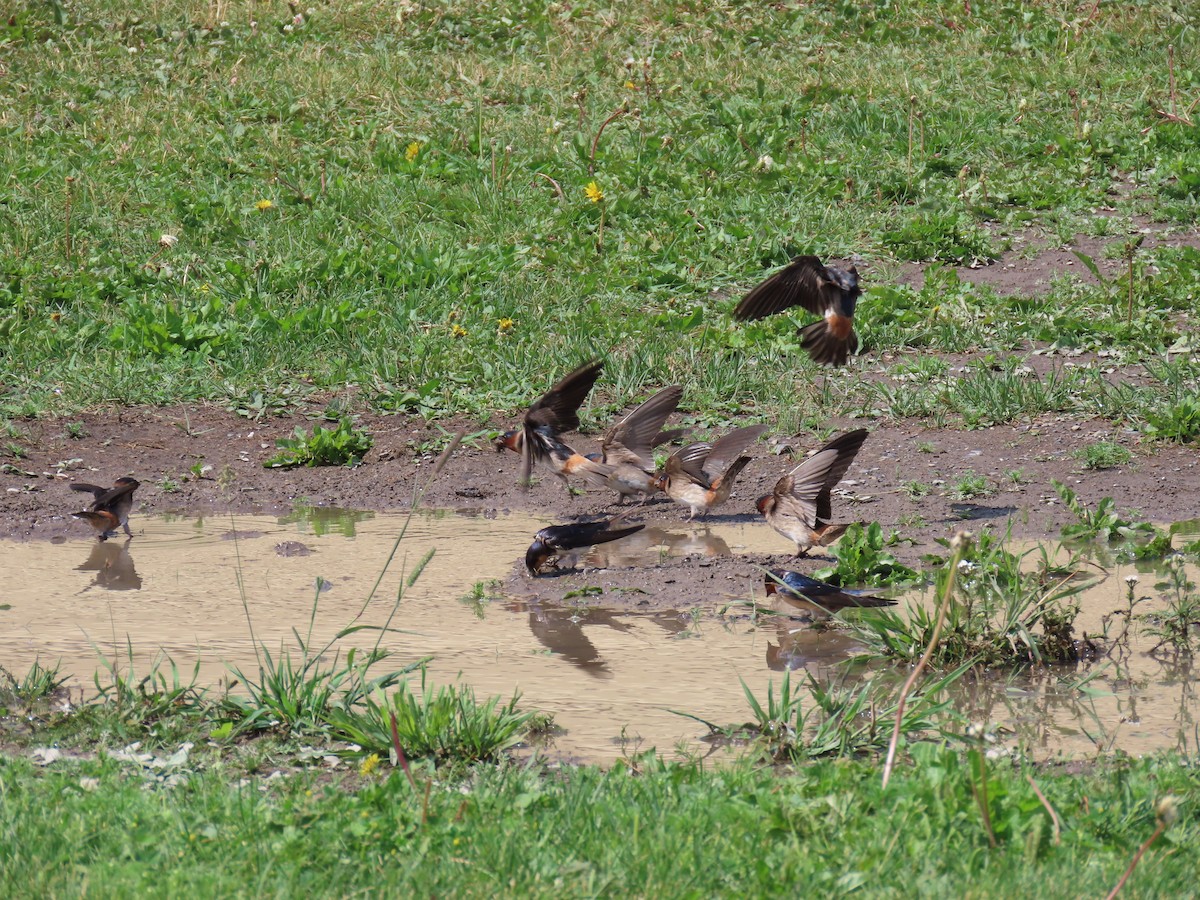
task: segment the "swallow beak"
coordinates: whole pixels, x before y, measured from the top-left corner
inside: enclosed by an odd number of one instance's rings
[[[530,546],[527,551],[525,559],[526,565],[531,575],[536,577],[547,562],[555,553],[540,540],[535,540]]]

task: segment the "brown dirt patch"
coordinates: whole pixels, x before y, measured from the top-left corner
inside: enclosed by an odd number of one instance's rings
[[[61,419],[22,421],[19,443],[29,454],[0,476],[1,538],[92,541],[89,527],[68,517],[80,504],[80,496],[67,489],[68,480],[106,481],[127,473],[140,479],[132,525],[145,514],[285,513],[298,503],[375,510],[405,510],[432,472],[433,456],[419,449],[444,433],[419,419],[364,414],[358,422],[375,437],[375,445],[358,468],[266,469],[262,462],[277,452],[273,441],[310,422],[298,415],[253,422],[212,406],[177,407],[82,414],[86,437],[71,439]],[[1011,528],[1015,539],[1052,539],[1072,517],[1056,498],[1050,479],[1065,481],[1089,504],[1111,495],[1121,509],[1161,523],[1193,518],[1200,481],[1196,448],[1138,443],[1135,435],[1116,435],[1135,454],[1132,462],[1116,470],[1084,471],[1073,452],[1100,438],[1114,439],[1109,423],[1046,416],[1030,424],[974,430],[925,428],[920,424],[868,424],[872,432],[834,503],[838,519],[876,521],[917,542],[893,549],[900,559],[912,565],[941,538],[959,529]],[[560,600],[568,593],[601,587],[602,597],[585,594],[577,601],[595,605],[658,609],[723,603],[762,580],[758,566],[788,564],[788,556],[716,556],[699,541],[692,553],[649,566],[588,569],[552,578],[528,579],[518,559],[504,592],[529,599]],[[498,454],[484,437],[458,451],[424,496],[423,506],[496,514],[518,509],[561,521],[615,511],[614,497],[602,492],[570,498],[555,478],[543,478],[526,493],[515,488],[517,461],[513,454]],[[719,524],[757,520],[753,504],[799,457],[771,454],[765,442],[740,480],[729,503],[710,519]],[[681,509],[662,499],[647,504],[637,513],[648,525],[688,535]],[[951,486],[968,470],[988,477],[994,494],[962,502],[950,496]],[[932,486],[929,496],[911,499],[901,487],[912,480]],[[184,481],[189,469],[199,461],[212,466],[211,477]],[[801,452],[816,447],[817,437],[804,433],[787,441]],[[597,435],[577,436],[576,447],[585,453],[597,444]],[[462,422],[441,425],[478,431],[488,423]],[[163,490],[164,478],[178,483],[175,491]],[[845,421],[832,427],[857,427],[864,423]],[[803,562],[797,567],[809,572],[817,565]],[[1021,472],[1019,483],[1007,474]]]

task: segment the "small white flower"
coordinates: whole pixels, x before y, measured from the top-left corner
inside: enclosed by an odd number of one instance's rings
[[[139,51],[137,47],[129,46],[131,47],[127,47],[127,52],[130,54],[135,54]]]
[[[1131,574],[1124,578],[1125,583],[1131,586],[1135,584],[1139,581],[1139,577],[1135,574]]]
[[[291,33],[294,29],[292,24],[287,24],[283,26],[283,31],[287,33]]]
[[[775,164],[773,158],[768,154],[763,154],[758,159],[755,167],[757,171],[764,172],[768,172],[772,170]]]
[[[165,249],[168,249],[175,246],[178,242],[178,237],[174,235],[163,233],[159,239],[159,246]]]

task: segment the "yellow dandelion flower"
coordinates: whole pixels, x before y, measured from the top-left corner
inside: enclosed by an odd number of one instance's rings
[[[419,143],[414,141],[407,145],[405,152],[405,158],[407,162],[411,163],[415,161],[419,154],[421,147]]]
[[[254,206],[260,211],[265,211],[275,207],[272,201],[268,199],[260,199]]]
[[[50,316],[51,322],[57,323],[61,321],[61,312],[53,312]]]
[[[637,86],[635,84],[632,80],[627,79],[624,84],[625,89],[630,90],[637,90]]]
[[[380,755],[373,753],[364,759],[360,765],[358,773],[362,776],[369,776],[379,767],[381,760]]]
[[[452,326],[451,333],[454,338],[461,338],[467,335],[467,329],[460,325],[456,324]]]
[[[594,203],[598,203],[604,199],[604,193],[595,181],[591,181],[585,188],[585,193],[588,199]]]
[[[501,333],[506,333],[512,330],[515,325],[515,321],[511,318],[505,317],[498,320],[498,328]]]

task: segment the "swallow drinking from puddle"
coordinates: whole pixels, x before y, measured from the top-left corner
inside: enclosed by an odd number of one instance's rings
[[[848,524],[831,524],[831,491],[843,477],[868,436],[866,429],[858,429],[844,434],[832,440],[778,481],[772,493],[760,497],[755,504],[775,531],[797,543],[797,556],[806,556],[810,548],[828,546],[844,533]]]
[[[118,527],[122,527],[127,536],[133,536],[128,524],[128,518],[132,508],[133,493],[139,486],[139,482],[131,477],[119,477],[111,488],[103,487],[86,483],[70,483],[69,488],[76,491],[91,493],[95,499],[89,510],[71,514],[75,518],[88,521],[97,532],[99,540],[103,541],[115,534]]]
[[[579,427],[578,409],[602,372],[602,362],[594,360],[572,371],[528,408],[519,428],[505,432],[496,442],[497,450],[509,449],[521,455],[519,486],[527,490],[534,463],[539,462],[549,465],[569,489],[569,477],[581,477],[596,485],[603,485],[611,473],[610,467],[581,455],[561,441],[560,436]]]
[[[858,339],[853,327],[853,318],[857,299],[861,294],[856,267],[852,266],[845,269],[834,266],[825,266],[817,256],[795,257],[790,264],[752,289],[736,307],[733,317],[744,320],[759,319],[798,306],[823,318],[799,329],[801,344],[816,362],[836,366],[845,365],[850,353],[857,349]]]
[[[772,569],[765,576],[765,588],[768,595],[779,595],[785,598],[809,602],[826,611],[834,612],[849,608],[874,608],[896,605],[896,601],[876,596],[864,591],[847,590],[793,571]]]
[[[645,527],[643,523],[624,525],[620,516],[609,520],[546,527],[537,532],[525,558],[527,568],[532,575],[537,576],[548,567],[559,568],[560,557],[574,550],[585,549],[598,544],[613,541],[638,531]]]
[[[657,490],[653,448],[682,436],[686,432],[681,429],[662,431],[666,419],[676,410],[684,389],[676,384],[660,391],[645,401],[609,429],[602,442],[600,454],[588,454],[591,460],[613,467],[604,484],[619,493],[619,503],[624,504],[626,497],[651,494]]]
[[[667,461],[664,472],[657,480],[657,486],[676,502],[690,508],[689,522],[699,512],[702,516],[728,499],[734,480],[751,458],[740,454],[767,429],[764,424],[739,428],[711,444],[704,442],[690,444],[675,452]]]

